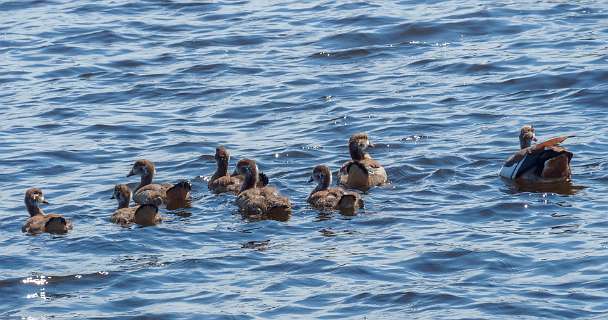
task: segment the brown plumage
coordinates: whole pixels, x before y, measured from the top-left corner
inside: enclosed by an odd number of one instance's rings
[[[170,188],[166,192],[166,206],[168,210],[174,210],[180,208],[186,208],[191,206],[191,199],[190,192],[192,189],[192,184],[186,180],[182,180]]]
[[[500,172],[500,176],[518,182],[546,183],[563,182],[571,181],[571,169],[570,164],[573,154],[559,145],[572,135],[553,138],[538,144],[532,144],[533,141],[537,141],[535,134],[535,130],[533,126],[527,125],[522,127],[519,137],[520,143],[520,150],[511,156],[504,164]]]
[[[47,204],[47,203],[41,190],[37,188],[31,188],[26,191],[24,201],[30,217],[22,227],[22,232],[25,232],[33,234],[43,233],[44,232],[56,234],[62,234],[67,232],[72,229],[72,222],[61,215],[57,214],[44,214],[40,208],[40,204]]]
[[[160,215],[158,212],[158,207],[153,204],[144,204],[139,206],[135,212],[134,217],[134,222],[139,225],[144,226],[150,226],[158,224],[162,220]]]
[[[345,214],[352,214],[359,208],[363,208],[363,203],[358,193],[354,192],[348,192],[341,188],[330,188],[332,177],[329,167],[322,165],[318,165],[313,170],[310,182],[314,181],[318,183],[316,187],[310,194],[307,200],[310,205],[317,209],[325,211],[334,210],[338,210]]]
[[[388,179],[387,174],[384,168],[366,152],[368,148],[373,146],[369,140],[367,134],[363,133],[359,133],[351,136],[349,140],[349,151],[351,156],[351,160],[345,163],[340,170],[340,184],[349,188],[353,188],[365,191],[374,186],[379,186],[387,183]]]
[[[242,212],[249,215],[256,215],[262,218],[267,218],[279,220],[287,220],[291,211],[291,204],[288,198],[279,194],[275,188],[267,186],[263,187],[257,187],[258,181],[258,169],[254,160],[244,159],[237,163],[237,172],[245,177],[236,201],[237,205]]]
[[[136,188],[133,195],[134,202],[141,204],[153,204],[159,207],[163,205],[167,206],[168,202],[167,195],[167,191],[173,187],[174,185],[166,183],[160,184],[151,183],[156,172],[154,164],[148,160],[142,159],[136,161],[133,166],[127,177],[138,175],[141,177],[140,183]],[[186,199],[181,199],[182,201],[186,201]]]
[[[133,207],[129,207],[131,197],[131,193],[127,185],[123,184],[119,184],[115,186],[112,199],[116,199],[118,203],[118,207],[111,217],[112,222],[124,226],[128,226],[134,223],[146,226],[160,223],[162,221],[162,217],[158,212],[158,208],[154,205],[149,205],[143,208],[139,204]],[[155,211],[152,207],[156,208]]]
[[[217,166],[216,171],[210,179],[208,183],[208,189],[217,194],[222,193],[229,193],[238,194],[244,179],[245,178],[236,171],[231,175],[228,174],[228,166],[230,155],[228,151],[222,146],[216,148],[215,158]],[[261,172],[259,172],[259,179],[256,187],[265,187],[268,183],[268,178]]]

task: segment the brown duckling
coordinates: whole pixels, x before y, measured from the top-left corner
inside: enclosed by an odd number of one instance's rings
[[[325,211],[328,210],[338,210],[345,214],[352,214],[359,208],[363,208],[363,202],[359,194],[355,192],[348,192],[341,188],[330,188],[332,180],[332,175],[329,167],[322,165],[317,165],[313,170],[312,175],[309,181],[310,182],[314,181],[318,183],[316,187],[312,191],[309,196],[307,201],[314,208]]]
[[[530,125],[526,125],[521,128],[519,137],[520,143],[520,150],[511,156],[504,164],[500,172],[500,176],[507,179],[521,182],[546,183],[567,182],[571,180],[571,170],[570,163],[574,154],[558,145],[571,136],[565,136],[553,138],[541,143],[536,144],[532,144],[532,141],[537,141],[534,127]]]
[[[35,234],[46,232],[56,234],[63,234],[72,229],[72,222],[61,215],[57,214],[45,214],[39,206],[42,204],[49,204],[45,199],[41,189],[35,188],[31,188],[26,191],[24,201],[27,209],[30,215],[30,217],[22,227],[22,232],[25,232]]]
[[[189,192],[191,189],[191,184],[183,184],[173,193],[174,198],[168,200],[167,193],[174,185],[166,183],[160,184],[152,183],[155,172],[156,173],[154,164],[148,160],[142,159],[136,161],[133,166],[127,177],[138,175],[141,177],[140,183],[136,188],[133,195],[134,202],[141,204],[153,204],[157,206],[165,205],[166,207],[171,202],[171,206],[174,209],[179,207],[177,203],[185,203],[189,201]],[[186,197],[181,199],[175,198],[179,195]],[[187,187],[189,188],[185,193],[183,187]]]
[[[261,187],[257,187],[258,183],[258,170],[255,160],[243,159],[237,163],[237,172],[245,177],[237,198],[236,203],[240,210],[246,214],[254,214],[271,217],[288,215],[291,211],[291,204],[288,198],[279,194],[275,188],[267,186]]]
[[[190,181],[186,180],[182,180],[174,185],[166,191],[166,208],[169,210],[174,210],[174,209],[190,207],[191,205],[191,195],[192,185]]]
[[[124,226],[128,226],[134,223],[144,226],[154,225],[159,223],[162,221],[162,217],[158,212],[158,208],[155,204],[141,205],[137,205],[133,207],[128,207],[131,199],[131,192],[126,184],[119,184],[115,186],[112,199],[116,199],[118,203],[118,207],[111,218],[112,222]]]
[[[232,175],[228,175],[228,165],[230,157],[228,150],[222,146],[216,147],[215,158],[217,166],[216,171],[210,179],[208,185],[209,190],[215,193],[228,193],[239,194],[244,177],[235,171]],[[268,183],[268,177],[263,172],[259,172],[259,179],[256,187],[265,187]]]
[[[387,183],[388,179],[387,174],[384,168],[366,152],[368,148],[374,147],[368,138],[367,134],[363,133],[358,133],[351,136],[349,140],[349,149],[351,160],[345,163],[340,170],[340,184],[349,188],[353,188],[365,191],[374,186],[379,186]]]

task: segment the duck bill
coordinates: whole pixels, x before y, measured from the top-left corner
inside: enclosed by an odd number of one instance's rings
[[[130,177],[136,174],[132,171],[134,170],[131,170],[127,175],[126,177]]]
[[[310,183],[314,181],[314,178],[312,177],[311,176],[307,182]]]

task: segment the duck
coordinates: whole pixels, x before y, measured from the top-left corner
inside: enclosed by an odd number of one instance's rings
[[[167,192],[175,185],[167,183],[160,184],[152,183],[156,171],[153,162],[145,159],[142,159],[135,161],[127,177],[138,175],[141,177],[139,185],[135,189],[133,196],[134,202],[138,204],[153,204],[159,207],[163,205],[167,206],[171,199],[173,208],[179,203],[185,204],[188,203],[188,198],[179,199],[175,198],[169,199],[167,197]],[[181,184],[181,186],[174,190],[173,196],[181,195],[185,197],[189,197],[189,192],[191,189],[191,185],[188,181],[188,183]],[[186,193],[182,187],[189,187]]]
[[[224,146],[220,146],[216,148],[214,157],[217,165],[217,169],[208,182],[208,189],[217,194],[226,193],[238,194],[244,179],[245,178],[236,171],[229,175],[228,172],[228,165],[230,158],[230,154]],[[257,185],[259,187],[265,187],[268,183],[268,177],[262,172],[258,172],[259,178]]]
[[[354,214],[357,209],[363,207],[363,202],[360,196],[357,192],[350,192],[338,187],[329,188],[332,182],[332,175],[329,167],[325,165],[318,165],[314,167],[309,182],[317,182],[317,186],[313,189],[308,198],[307,201],[312,207],[324,211],[338,210],[345,214]]]
[[[367,148],[373,148],[374,146],[370,141],[366,133],[356,133],[351,136],[348,143],[351,160],[344,163],[340,170],[340,175],[339,180],[340,184],[348,188],[359,189],[357,190],[366,191],[372,187],[384,185],[388,182],[388,177],[385,169],[367,153]]]
[[[133,207],[128,207],[131,199],[131,192],[129,188],[126,184],[117,184],[114,189],[112,199],[116,199],[118,203],[118,209],[112,214],[111,219],[112,222],[125,226],[129,226],[135,223],[139,225],[146,226],[156,225],[162,221],[162,217],[158,212],[158,206],[154,204],[137,205]]]
[[[245,177],[238,195],[235,201],[241,212],[248,215],[256,215],[263,218],[269,218],[279,220],[286,220],[292,210],[292,206],[288,198],[279,194],[275,188],[270,186],[258,187],[258,168],[256,162],[250,159],[242,159],[237,164],[237,172]]]
[[[571,181],[571,170],[570,163],[574,153],[559,145],[567,139],[573,137],[572,135],[556,137],[537,144],[531,143],[538,141],[535,134],[535,128],[531,125],[524,125],[521,129],[519,134],[520,150],[515,153],[506,160],[500,171],[499,175],[505,179],[519,182],[548,183],[567,182]]]
[[[192,185],[190,181],[186,180],[181,180],[166,191],[166,208],[169,210],[174,210],[180,208],[186,208],[191,206],[191,195]]]
[[[33,234],[45,233],[58,234],[64,234],[73,228],[71,220],[65,218],[61,215],[57,214],[44,214],[43,210],[40,207],[41,204],[48,204],[41,189],[37,188],[31,188],[26,191],[24,201],[30,217],[22,227],[22,232]]]

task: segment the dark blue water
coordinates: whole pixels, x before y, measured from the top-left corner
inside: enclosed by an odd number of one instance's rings
[[[13,1],[0,2],[0,318],[51,318],[124,317],[235,319],[265,318],[444,319],[545,319],[604,318],[608,316],[608,124],[608,6],[602,1],[551,2],[421,1],[382,2],[310,1]],[[372,155],[386,166],[392,184],[367,193],[365,210],[353,217],[318,213],[304,203],[311,186],[305,182],[315,164],[326,163],[336,170],[348,157],[346,144],[349,134],[367,131],[377,146]],[[289,222],[247,220],[237,213],[231,196],[214,196],[207,191],[205,178],[214,172],[213,152],[218,144],[225,144],[236,158],[254,157],[278,188],[295,202],[295,210]],[[541,139],[561,134],[578,134],[565,144],[573,153],[573,181],[581,190],[567,194],[522,191],[506,184],[496,176],[502,162],[516,149],[519,126],[533,122]],[[108,221],[117,204],[110,198],[115,183],[135,182],[125,177],[134,159],[147,158],[157,163],[157,181],[173,182],[183,178],[193,179],[193,208],[163,213],[167,220],[157,227],[122,228]],[[23,203],[24,190],[33,186],[42,188],[51,204],[45,211],[65,214],[74,221],[74,231],[65,236],[26,236],[19,231],[27,216]]]

